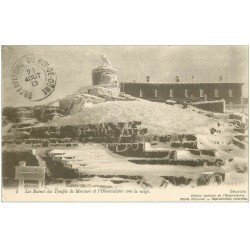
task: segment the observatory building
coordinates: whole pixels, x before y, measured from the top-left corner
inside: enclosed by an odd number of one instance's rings
[[[92,83],[94,86],[98,85],[98,86],[107,88],[118,87],[117,74],[117,70],[113,68],[111,64],[105,56],[102,56],[103,64],[100,66],[92,70]]]
[[[150,76],[146,76],[146,81],[142,82],[121,82],[121,92],[137,97],[149,100],[151,101],[162,102],[170,99],[176,101],[201,101],[208,100],[206,101],[219,100],[224,99],[226,103],[230,105],[237,104],[241,104],[242,91],[242,87],[243,83],[235,82],[224,82],[221,75],[218,81],[214,82],[196,82],[194,75],[191,82],[181,81],[180,80],[179,76],[176,76],[175,82],[150,82]]]
[[[100,66],[92,70],[92,86],[89,90],[89,94],[95,95],[98,96],[104,95],[105,93],[114,96],[118,96],[120,92],[120,85],[117,80],[117,70],[113,68],[111,64],[106,57],[106,56],[102,55],[103,64]]]

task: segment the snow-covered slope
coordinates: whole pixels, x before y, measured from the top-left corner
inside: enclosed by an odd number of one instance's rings
[[[208,133],[208,123],[212,126],[216,121],[216,119],[207,117],[205,114],[194,111],[194,108],[186,109],[182,109],[181,106],[176,105],[172,106],[164,103],[159,103],[142,100],[138,100],[136,101],[114,101],[99,103],[83,109],[80,112],[71,114],[70,116],[58,119],[51,122],[52,124],[57,125],[85,124],[92,123],[118,122],[141,121],[144,127],[147,127],[150,133],[154,133],[159,135],[163,134],[182,133]]]

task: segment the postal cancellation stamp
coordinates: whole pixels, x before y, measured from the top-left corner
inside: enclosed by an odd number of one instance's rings
[[[11,74],[11,81],[18,94],[22,96],[26,99],[32,101],[38,101],[42,100],[46,98],[54,91],[56,84],[56,74],[53,67],[49,63],[48,61],[39,56],[32,54],[26,55],[18,59],[14,65]]]

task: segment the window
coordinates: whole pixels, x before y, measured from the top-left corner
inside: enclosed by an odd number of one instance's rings
[[[215,97],[219,97],[219,93],[218,89],[215,89],[214,91],[214,95]]]
[[[233,90],[229,89],[229,97],[233,97]]]
[[[159,97],[158,96],[158,91],[159,90],[155,89],[155,98]]]
[[[173,95],[173,89],[170,89],[170,96],[172,99]]]
[[[203,97],[204,95],[204,89],[200,89],[200,97]]]
[[[140,89],[140,93],[139,94],[140,98],[142,98],[142,89]]]
[[[185,97],[188,97],[189,95],[189,90],[187,89],[185,89]]]

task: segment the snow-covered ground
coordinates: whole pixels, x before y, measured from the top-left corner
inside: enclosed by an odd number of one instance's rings
[[[243,150],[232,143],[232,138],[238,134],[228,122],[228,114],[215,114],[192,107],[184,109],[179,105],[170,105],[138,99],[134,101],[106,101],[90,105],[86,105],[79,111],[77,105],[71,110],[71,114],[66,117],[58,117],[48,122],[48,125],[68,125],[124,122],[139,121],[142,123],[141,128],[148,128],[148,135],[168,135],[195,134],[197,138],[197,145],[199,150],[215,150],[215,157],[207,155],[195,155],[187,149],[180,148],[176,149],[171,147],[171,143],[159,143],[157,150],[177,150],[177,157],[179,160],[212,159],[222,159],[226,162],[225,166],[220,167],[214,166],[208,166],[196,167],[172,165],[154,164],[138,164],[131,162],[129,157],[121,156],[110,151],[102,145],[93,143],[81,144],[76,148],[72,149],[57,149],[50,152],[61,153],[60,157],[62,161],[83,174],[90,175],[94,175],[98,182],[108,181],[96,175],[109,175],[116,176],[120,175],[133,176],[143,176],[144,179],[157,180],[162,176],[170,176],[190,178],[195,178],[201,174],[209,172],[221,172],[226,173],[226,178],[225,183],[241,182],[246,181],[248,166],[248,154],[247,149]],[[154,149],[146,145],[147,150]],[[212,128],[215,132],[211,133]],[[244,119],[248,119],[248,115]]]
[[[225,182],[232,183],[245,180],[247,168],[247,150],[243,150],[233,144],[232,137],[238,133],[234,131],[234,127],[228,124],[228,114],[215,114],[192,107],[184,109],[179,105],[170,105],[139,99],[135,101],[108,101],[95,104],[85,108],[79,112],[74,111],[67,117],[55,119],[49,123],[54,125],[89,124],[115,122],[123,122],[138,121],[142,122],[142,127],[148,129],[148,134],[157,135],[183,134],[187,133],[197,135],[198,149],[214,149],[216,158],[226,160],[226,165],[220,168],[215,166],[205,167],[207,166],[200,167],[161,165],[141,165],[130,162],[128,158],[114,154],[102,146],[97,144],[86,144],[77,149],[65,151],[65,155],[73,155],[77,161],[71,160],[72,167],[78,169],[81,173],[100,175],[140,175],[149,178],[163,176],[178,176],[193,177],[206,172],[214,172],[218,171],[225,172],[227,177]],[[192,154],[187,150],[177,149],[177,159],[199,159],[200,157]],[[211,133],[210,128],[216,129],[216,133]],[[170,147],[170,145],[165,145],[162,150]],[[204,158],[212,158],[209,156],[201,156]]]
[[[141,185],[142,181],[137,182],[137,179],[133,179],[133,176],[138,176],[142,177],[143,183],[149,183],[157,186],[158,187],[164,183],[164,177],[182,177],[188,179],[197,180],[201,174],[212,174],[218,172],[227,174],[226,175],[225,183],[229,184],[242,183],[247,181],[247,175],[243,173],[238,173],[236,170],[237,162],[233,161],[222,167],[210,166],[192,167],[188,166],[168,165],[153,165],[149,164],[141,165],[130,162],[128,157],[120,156],[111,152],[102,145],[93,143],[86,143],[88,144],[81,145],[76,149],[64,149],[51,151],[51,155],[59,153],[62,158],[68,157],[72,157],[73,159],[68,160],[73,169],[78,169],[79,173],[88,176],[93,176],[83,179],[72,181],[70,185],[77,186],[85,186],[92,187],[96,185],[99,186],[115,187],[116,186]],[[183,155],[183,151],[181,151],[180,157],[193,159],[190,155]],[[190,185],[196,186],[193,181]],[[240,163],[244,164],[244,160]],[[121,176],[125,176],[125,179]]]
[[[159,103],[142,100],[138,100],[136,101],[112,101],[100,103],[94,105],[76,113],[72,113],[70,116],[53,120],[50,124],[59,125],[84,124],[93,123],[120,122],[137,121],[141,121],[144,127],[148,128],[149,132],[157,134],[186,133],[201,133],[208,130],[208,124],[216,122],[216,120],[208,117],[206,115],[193,111],[196,108],[183,109],[178,105],[167,105],[164,103]]]
[[[76,149],[66,149],[51,151],[51,154],[64,153],[63,157],[65,156],[69,157],[70,156],[74,157],[74,160],[68,160],[72,162],[76,160],[77,162],[72,164],[72,168],[77,168],[80,172],[88,174],[113,175],[152,175],[156,176],[167,175],[175,175],[179,176],[196,174],[212,170],[217,171],[222,169],[218,167],[195,167],[197,168],[190,167],[170,165],[152,165],[148,164],[144,165],[139,165],[128,161],[129,158],[115,154],[111,152],[103,146],[99,144],[91,143],[86,143],[88,144],[81,145]],[[79,158],[81,161],[81,163],[78,162]]]

